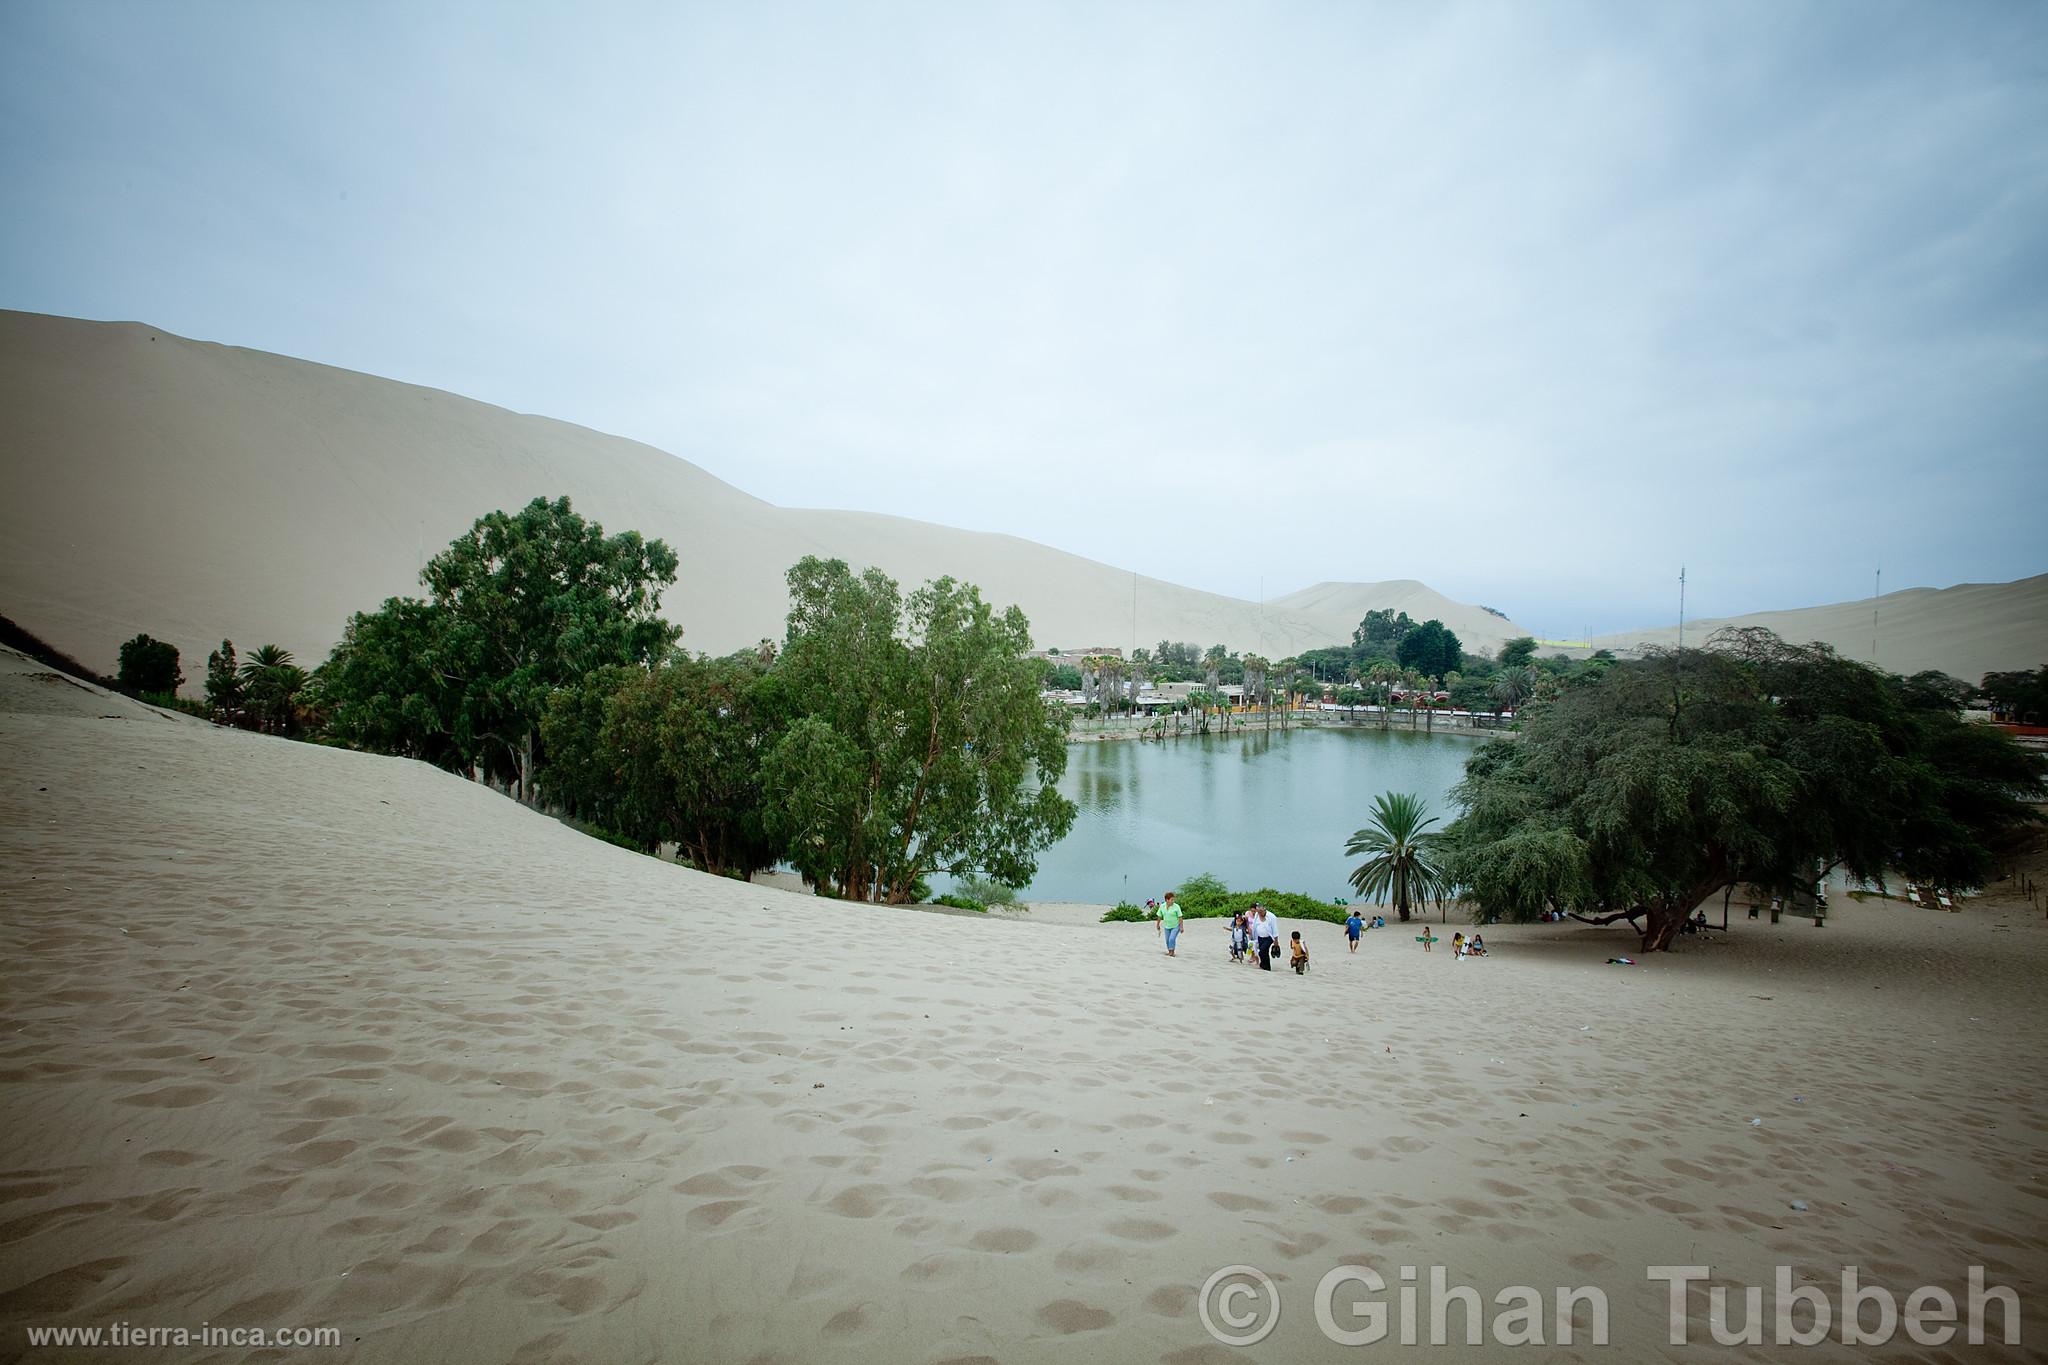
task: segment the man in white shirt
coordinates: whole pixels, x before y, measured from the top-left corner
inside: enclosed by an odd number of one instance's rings
[[[1252,927],[1258,952],[1260,969],[1271,971],[1271,958],[1276,946],[1278,927],[1277,918],[1266,911],[1263,906],[1255,903],[1252,908],[1253,917]]]

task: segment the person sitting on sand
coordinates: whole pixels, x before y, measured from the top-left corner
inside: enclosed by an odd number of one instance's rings
[[[1354,906],[1344,923],[1351,953],[1356,954],[1364,927],[1364,921]]]
[[[1488,954],[1481,936],[1476,931],[1466,945],[1466,952],[1468,957],[1482,957]]]
[[[1431,930],[1425,927],[1424,935],[1417,936],[1416,941],[1423,944],[1425,952],[1429,952],[1434,942],[1438,941]]]
[[[1292,931],[1290,944],[1291,964],[1297,975],[1304,974],[1308,967],[1309,955],[1299,931]]]
[[[1369,927],[1374,928],[1383,928],[1387,927],[1384,917],[1380,915],[1376,915]]]

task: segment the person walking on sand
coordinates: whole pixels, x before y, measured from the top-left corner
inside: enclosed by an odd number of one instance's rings
[[[1168,891],[1157,913],[1157,921],[1165,945],[1166,955],[1170,957],[1177,956],[1177,944],[1181,931],[1183,912],[1176,899],[1176,893]]]
[[[1354,906],[1344,923],[1349,944],[1349,951],[1353,954],[1357,953],[1364,926],[1363,918]]]
[[[1272,971],[1271,960],[1277,945],[1278,924],[1276,918],[1261,905],[1255,903],[1252,907],[1253,927],[1257,942],[1259,965],[1262,970]]]

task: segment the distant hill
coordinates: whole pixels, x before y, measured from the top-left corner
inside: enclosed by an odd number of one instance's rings
[[[909,587],[943,573],[976,583],[993,602],[1022,606],[1041,645],[1215,641],[1276,657],[1346,641],[1366,610],[1383,605],[1444,619],[1471,648],[1490,648],[1524,630],[1410,582],[1319,586],[1264,605],[1192,590],[1010,536],[969,532],[874,513],[776,508],[687,462],[641,443],[403,383],[255,351],[182,339],[157,328],[0,311],[0,439],[8,494],[0,503],[0,612],[91,666],[112,672],[119,643],[142,630],[179,646],[190,686],[224,635],[243,648],[278,642],[310,665],[325,657],[350,613],[416,590],[420,564],[483,513],[562,493],[610,530],[633,529],[668,540],[682,559],[679,580],[663,601],[691,649],[722,653],[783,632],[785,569],[805,553],[878,566]]]
[[[1416,580],[1392,580],[1373,583],[1321,583],[1269,602],[1268,607],[1325,622],[1333,642],[1349,643],[1353,630],[1369,610],[1390,609],[1404,613],[1418,623],[1435,617],[1451,629],[1468,652],[1493,654],[1506,641],[1532,632],[1479,606],[1455,602]]]
[[[1959,585],[1942,589],[1916,588],[1889,593],[1874,599],[1686,623],[1687,644],[1703,643],[1715,630],[1726,627],[1764,627],[1795,643],[1823,642],[1852,659],[1873,661],[1890,671],[1908,674],[1934,668],[1975,684],[1985,672],[2030,669],[2048,664],[2048,573],[2009,583]],[[1617,633],[1595,639],[1592,645],[1623,651],[1648,646],[1671,647],[1677,640],[1677,626]]]

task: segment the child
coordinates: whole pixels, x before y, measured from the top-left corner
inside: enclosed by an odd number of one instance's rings
[[[1230,933],[1230,960],[1234,962],[1244,962],[1248,943],[1248,934],[1245,915],[1240,912],[1233,916],[1229,927]]]
[[[1350,912],[1345,923],[1346,932],[1349,943],[1349,951],[1354,954],[1357,952],[1364,925],[1362,917],[1354,906]]]
[[[1291,964],[1297,974],[1304,974],[1308,968],[1308,953],[1299,931],[1293,931],[1290,936]]]
[[[1416,941],[1423,944],[1426,952],[1431,951],[1431,946],[1437,939],[1431,930],[1425,928],[1424,934],[1416,937]]]
[[[1469,941],[1466,949],[1468,957],[1482,957],[1487,955],[1487,951],[1483,943],[1483,938],[1476,931]]]
[[[1463,958],[1465,954],[1465,943],[1464,936],[1461,931],[1454,933],[1452,941],[1452,951],[1455,958]]]

